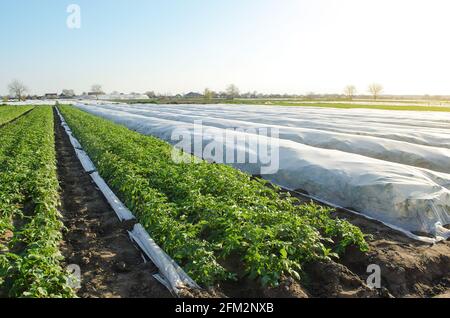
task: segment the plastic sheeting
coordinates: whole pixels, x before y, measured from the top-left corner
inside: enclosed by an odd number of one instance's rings
[[[377,137],[334,132],[308,128],[288,127],[280,125],[269,125],[265,124],[264,127],[279,130],[279,138],[289,140],[316,147],[328,149],[340,150],[346,152],[358,154],[373,158],[419,167],[441,172],[450,173],[450,148],[445,148],[433,147],[396,140]],[[193,123],[201,119],[204,125],[222,128],[232,128],[236,127],[248,129],[261,127],[261,124],[245,120],[245,115],[241,114],[241,120],[214,117],[205,115],[201,111],[197,111],[193,114],[186,114],[160,111],[149,108],[139,108],[135,106],[100,106],[100,108],[111,110],[126,111],[127,113],[140,115],[151,118],[154,117],[161,119],[175,120],[189,123]]]
[[[434,170],[447,171],[450,158],[447,151],[450,139],[450,131],[445,125],[450,119],[450,115],[411,112],[357,111],[320,109],[314,108],[310,109],[266,107],[207,106],[125,106],[91,106],[77,105],[82,109],[124,125],[143,134],[152,135],[173,143],[172,132],[177,131],[202,140],[202,150],[217,139],[228,138],[240,138],[246,141],[244,149],[250,149],[250,144],[265,142],[272,145],[275,139],[237,131],[224,133],[224,129],[235,124],[245,128],[250,127],[273,125],[280,127],[280,135],[276,140],[279,150],[279,168],[276,172],[263,175],[264,178],[288,189],[306,191],[311,195],[334,205],[354,210],[405,232],[426,233],[441,239],[450,237],[450,231],[442,226],[450,223],[450,174],[417,167],[422,166],[433,167]],[[231,164],[235,167],[251,174],[260,174],[262,163],[248,164]],[[202,118],[207,134],[195,132],[191,123]],[[224,145],[223,155],[235,150],[236,146],[231,142]],[[332,132],[337,127],[345,132]]]
[[[159,270],[164,280],[162,283],[167,286],[177,294],[179,294],[180,290],[188,286],[192,288],[201,289],[178,265],[175,261],[168,256],[154,241],[140,224],[136,224],[133,231],[129,232],[131,238],[144,252]]]
[[[267,125],[278,125],[287,127],[308,128],[326,131],[347,133],[355,135],[364,135],[402,141],[431,146],[450,148],[450,113],[370,110],[350,109],[351,110],[339,109],[304,107],[283,107],[249,106],[242,107],[233,105],[195,106],[190,105],[164,106],[121,105],[132,111],[137,109],[142,111],[153,112],[159,117],[162,113],[176,115],[197,115],[204,118],[225,119],[232,119]],[[109,107],[114,105],[105,105]]]

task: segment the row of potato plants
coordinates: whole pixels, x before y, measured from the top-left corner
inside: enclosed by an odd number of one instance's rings
[[[32,106],[0,106],[0,126],[1,126],[7,123],[25,113],[33,108]]]
[[[40,106],[11,124],[0,129],[0,289],[10,297],[74,297],[74,291],[69,287],[67,275],[61,264],[63,259],[59,249],[59,245],[62,239],[62,231],[63,227],[58,210],[59,198],[59,187],[56,170],[56,160],[54,142],[53,112],[51,106]]]
[[[172,159],[172,146],[156,138],[139,134],[124,127],[69,106],[62,106],[61,111],[70,127],[98,168],[99,172],[118,195],[134,213],[156,242],[198,282],[206,287],[222,281],[240,279],[244,275],[260,281],[263,286],[276,286],[284,276],[300,279],[303,265],[308,262],[325,260],[336,257],[350,245],[355,245],[364,251],[368,248],[364,235],[359,229],[346,221],[331,218],[330,209],[312,204],[302,204],[288,195],[282,195],[277,188],[268,187],[265,181],[252,179],[249,175],[225,165],[211,164],[192,157],[190,163],[175,163]]]

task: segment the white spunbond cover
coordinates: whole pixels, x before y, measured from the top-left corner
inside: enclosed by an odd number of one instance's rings
[[[78,140],[73,137],[71,133],[69,136],[70,141],[72,145],[75,149],[82,149],[82,147],[78,141]]]
[[[179,294],[180,290],[187,286],[191,288],[200,289],[200,287],[175,263],[154,241],[143,227],[141,224],[136,224],[133,230],[129,232],[130,236],[149,258],[157,267],[165,280],[164,284],[168,284],[173,291],[177,294]]]
[[[135,219],[133,215],[118,198],[109,187],[106,183],[103,178],[101,178],[98,172],[92,172],[91,177],[99,188],[121,221],[131,220]]]
[[[120,105],[131,112],[138,110],[148,112],[154,112],[159,118],[161,114],[180,115],[196,115],[207,118],[238,120],[267,125],[278,125],[286,127],[308,128],[323,131],[348,133],[354,135],[370,136],[402,141],[431,146],[450,148],[450,113],[395,111],[348,109],[337,109],[306,107],[284,107],[216,105],[212,106],[196,106],[189,105],[167,106],[162,105],[154,106],[132,105]],[[117,106],[111,105],[103,105],[107,108]]]
[[[95,171],[96,170],[95,166],[92,162],[88,156],[84,151],[79,149],[75,149],[76,154],[83,167],[83,168],[86,172],[91,173]]]
[[[373,158],[419,167],[441,172],[450,173],[450,149],[427,146],[408,142],[377,137],[360,135],[355,135],[348,133],[340,133],[307,128],[289,127],[279,125],[264,125],[265,128],[278,129],[279,133],[279,138],[293,141],[320,148],[339,150],[346,152],[358,154]],[[143,109],[132,106],[111,105],[98,107],[110,110],[126,111],[127,113],[141,115],[146,117],[173,120],[191,123],[195,121],[201,120],[204,125],[222,128],[234,128],[236,127],[248,129],[261,127],[261,124],[250,122],[245,120],[245,116],[241,115],[241,120],[237,120],[207,116],[200,111],[190,114],[170,113],[148,108]]]
[[[316,136],[323,147],[313,147],[301,142],[301,138],[294,141],[290,138],[284,139],[282,133],[275,141],[279,148],[279,168],[276,172],[262,175],[264,178],[288,189],[295,190],[300,189],[315,197],[338,206],[351,209],[405,231],[433,234],[437,239],[450,238],[450,231],[442,226],[450,223],[450,175],[436,171],[415,167],[412,160],[409,165],[388,161],[397,153],[394,148],[387,148],[385,161],[368,156],[332,149],[326,149],[324,144],[330,136],[330,130],[324,130],[328,137]],[[265,142],[272,145],[275,138],[265,137],[238,131],[228,131],[225,136],[223,128],[206,126],[207,134],[195,131],[191,122],[158,118],[158,111],[154,111],[153,116],[133,114],[133,107],[113,110],[106,107],[77,105],[82,109],[124,125],[131,129],[147,135],[152,135],[173,143],[172,136],[173,131],[201,139],[203,151],[211,142],[225,138],[239,138],[247,141],[243,150],[248,151],[250,144]],[[365,151],[370,153],[380,142],[378,153],[382,153],[383,141],[387,143],[394,142],[396,146],[406,148],[398,151],[413,153],[416,149],[424,149],[419,153],[426,161],[433,162],[436,155],[441,157],[434,164],[445,170],[446,149],[436,150],[429,159],[426,155],[426,145],[388,138],[383,139],[379,136],[374,140],[370,140],[369,145]],[[203,106],[190,110],[190,106],[184,106],[184,109],[174,108],[172,113],[183,117],[182,112],[196,115],[206,110],[218,117],[223,116],[227,118],[236,117],[231,106],[231,110],[224,110],[220,106],[216,108]],[[447,129],[436,127],[441,123],[430,116],[428,120],[431,127],[424,133],[415,132],[415,136],[425,140],[428,135],[435,134],[435,144],[438,134],[443,134],[445,138],[450,136],[443,133]],[[231,164],[249,174],[260,174],[262,163],[253,164]],[[362,152],[368,139],[356,139],[367,135],[354,134],[349,136],[350,145]],[[416,126],[421,120],[412,118],[402,127],[398,128],[402,124],[399,117],[400,124],[393,124],[404,133],[403,139],[410,138],[406,133],[408,125]],[[225,144],[224,157],[214,161],[222,162],[229,150],[235,151],[237,146],[231,142]],[[391,118],[377,115],[381,122],[389,122]],[[387,127],[381,128],[383,134],[389,134]],[[309,143],[314,143],[313,135],[308,135]],[[245,117],[243,107],[236,111]],[[258,117],[256,109],[249,116]],[[360,116],[362,122],[368,122],[367,118]],[[210,123],[210,119],[205,116],[204,121]],[[155,105],[146,107],[160,109]],[[160,117],[173,118],[167,114]],[[264,117],[265,110],[258,116]],[[319,110],[313,109],[316,113],[327,109]],[[288,125],[285,132],[291,132]],[[397,155],[398,162],[402,156]],[[312,125],[315,119],[310,119]]]

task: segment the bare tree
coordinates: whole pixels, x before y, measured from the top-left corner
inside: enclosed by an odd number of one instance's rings
[[[228,86],[226,90],[227,96],[232,99],[239,97],[240,92],[237,86],[233,84],[232,84]]]
[[[381,84],[373,83],[374,84],[370,84],[368,90],[370,92],[374,99],[375,100],[379,97],[383,90],[383,86]]]
[[[203,94],[205,99],[209,100],[213,99],[213,98],[215,94],[213,91],[208,88],[205,89]]]
[[[351,100],[352,100],[356,93],[356,87],[352,85],[349,85],[345,87],[344,92],[345,96]]]
[[[144,94],[146,95],[150,98],[155,98],[156,96],[155,92],[153,91],[148,91]]]
[[[13,80],[8,86],[8,88],[10,95],[15,97],[19,99],[21,101],[28,89],[23,83],[17,80]]]
[[[309,92],[306,94],[306,98],[310,100],[311,100],[315,99],[316,95],[314,92]]]
[[[74,97],[75,95],[75,93],[73,89],[63,89],[62,91],[62,95],[65,97]]]
[[[98,96],[104,94],[102,88],[102,86],[98,84],[95,84],[91,86],[91,92],[95,95],[97,100],[98,100]]]

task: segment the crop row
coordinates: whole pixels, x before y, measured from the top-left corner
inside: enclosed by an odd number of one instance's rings
[[[61,229],[63,228],[57,208],[59,203],[59,186],[56,173],[56,163],[54,143],[53,115],[51,106],[35,107],[35,109],[15,122],[0,129],[0,291],[11,297],[67,297],[74,296],[73,292],[67,283],[67,276],[61,265],[62,258],[59,247],[62,236]]]
[[[0,106],[0,126],[18,117],[33,108],[32,106]]]
[[[225,165],[211,164],[191,158],[190,163],[176,163],[172,161],[172,146],[158,139],[136,133],[124,127],[68,106],[62,106],[61,110],[67,122],[108,183],[134,213],[158,244],[197,281],[206,287],[225,280],[241,279],[244,275],[260,281],[264,285],[277,285],[284,276],[300,279],[302,268],[306,262],[325,260],[336,257],[350,245],[354,245],[366,251],[367,245],[361,231],[346,221],[331,218],[329,209],[312,204],[300,204],[297,200],[270,187],[263,180],[254,180],[248,175]]]

